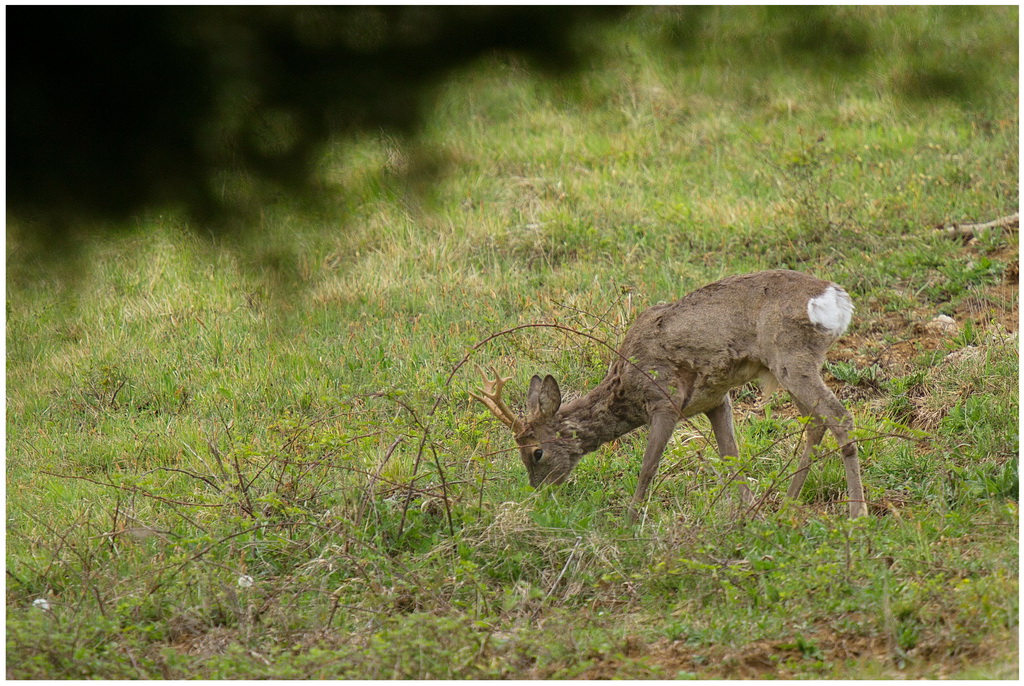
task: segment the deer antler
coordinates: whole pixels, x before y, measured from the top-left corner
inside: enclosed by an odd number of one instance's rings
[[[480,395],[470,391],[470,396],[482,403],[489,409],[491,413],[517,434],[525,428],[522,419],[509,409],[501,398],[501,394],[505,383],[513,377],[502,378],[492,367],[492,372],[495,376],[494,380],[489,379],[485,371],[478,366],[477,368],[483,379],[483,387]]]

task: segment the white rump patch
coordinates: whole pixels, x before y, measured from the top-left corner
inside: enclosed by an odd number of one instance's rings
[[[838,336],[845,332],[852,318],[853,305],[849,295],[841,287],[830,284],[822,294],[809,300],[807,306],[808,317],[812,323],[824,329],[833,335]]]

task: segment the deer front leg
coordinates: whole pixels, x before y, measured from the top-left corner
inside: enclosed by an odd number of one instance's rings
[[[653,478],[657,472],[660,460],[674,429],[678,419],[678,413],[673,410],[654,414],[650,422],[650,431],[636,490],[631,504],[629,508],[627,520],[630,525],[635,522],[638,511],[644,500],[648,489]]]
[[[724,397],[721,404],[705,413],[709,420],[716,440],[720,457],[738,457],[738,450],[733,423],[732,406],[728,392]],[[743,504],[748,507],[753,503],[753,498],[745,478],[740,474],[737,478],[738,487]]]

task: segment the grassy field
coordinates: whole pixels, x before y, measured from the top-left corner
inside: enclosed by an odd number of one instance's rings
[[[323,188],[337,211],[312,217],[284,201],[266,209],[254,240],[213,244],[169,216],[152,216],[118,239],[92,243],[72,276],[20,261],[17,240],[7,242],[6,670],[11,678],[769,678],[1016,677],[1018,669],[1018,237],[1015,230],[984,231],[966,244],[935,227],[1007,216],[1018,207],[1018,12],[1013,8],[839,9],[814,29],[854,55],[835,63],[810,52],[759,9],[713,10],[684,25],[665,9],[643,11],[589,39],[603,45],[597,63],[569,82],[541,80],[513,59],[496,59],[452,78],[416,142],[372,135],[337,146],[322,162]],[[854,414],[872,517],[848,520],[842,464],[834,453],[813,468],[798,504],[780,499],[803,427],[784,393],[766,399],[754,385],[735,393],[741,461],[763,498],[752,516],[739,517],[705,418],[679,425],[638,526],[624,524],[646,437],[643,429],[584,458],[568,485],[534,492],[505,429],[467,395],[478,383],[474,362],[512,375],[506,395],[520,410],[531,374],[552,372],[571,397],[601,380],[614,347],[638,312],[729,274],[783,266],[838,281],[855,297],[854,324],[831,352],[825,378]],[[671,49],[681,35],[701,50]],[[579,333],[550,328],[508,329],[551,322]]]

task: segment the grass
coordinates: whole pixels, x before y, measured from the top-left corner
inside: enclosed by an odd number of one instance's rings
[[[599,63],[572,82],[541,82],[513,60],[499,58],[459,75],[439,91],[435,113],[416,142],[371,135],[330,150],[321,169],[325,193],[336,193],[338,217],[312,217],[285,202],[266,209],[258,240],[214,246],[169,216],[141,219],[139,231],[91,245],[73,277],[22,262],[9,241],[7,283],[7,675],[14,678],[404,678],[1013,677],[1018,670],[1018,379],[1016,233],[987,234],[965,245],[936,232],[935,225],[1005,216],[1018,204],[1017,8],[836,8],[814,30],[853,50],[852,61],[816,57],[777,15],[752,8],[715,9],[688,17],[658,7],[602,33]],[[843,472],[833,455],[812,469],[799,504],[780,501],[802,427],[786,397],[763,398],[755,387],[737,393],[741,461],[763,499],[756,516],[738,520],[726,478],[737,466],[719,461],[702,418],[678,427],[640,525],[627,529],[624,516],[645,442],[641,431],[584,458],[568,485],[531,491],[506,431],[467,397],[478,378],[464,359],[510,373],[509,401],[520,406],[530,374],[548,371],[574,393],[600,381],[611,353],[592,338],[539,327],[488,337],[529,323],[557,323],[615,345],[638,312],[728,274],[782,266],[807,271],[843,284],[856,299],[855,323],[832,350],[826,378],[854,414],[873,517],[845,519]],[[927,327],[938,313],[954,317],[955,333]],[[683,37],[705,47],[696,52],[678,48]]]

